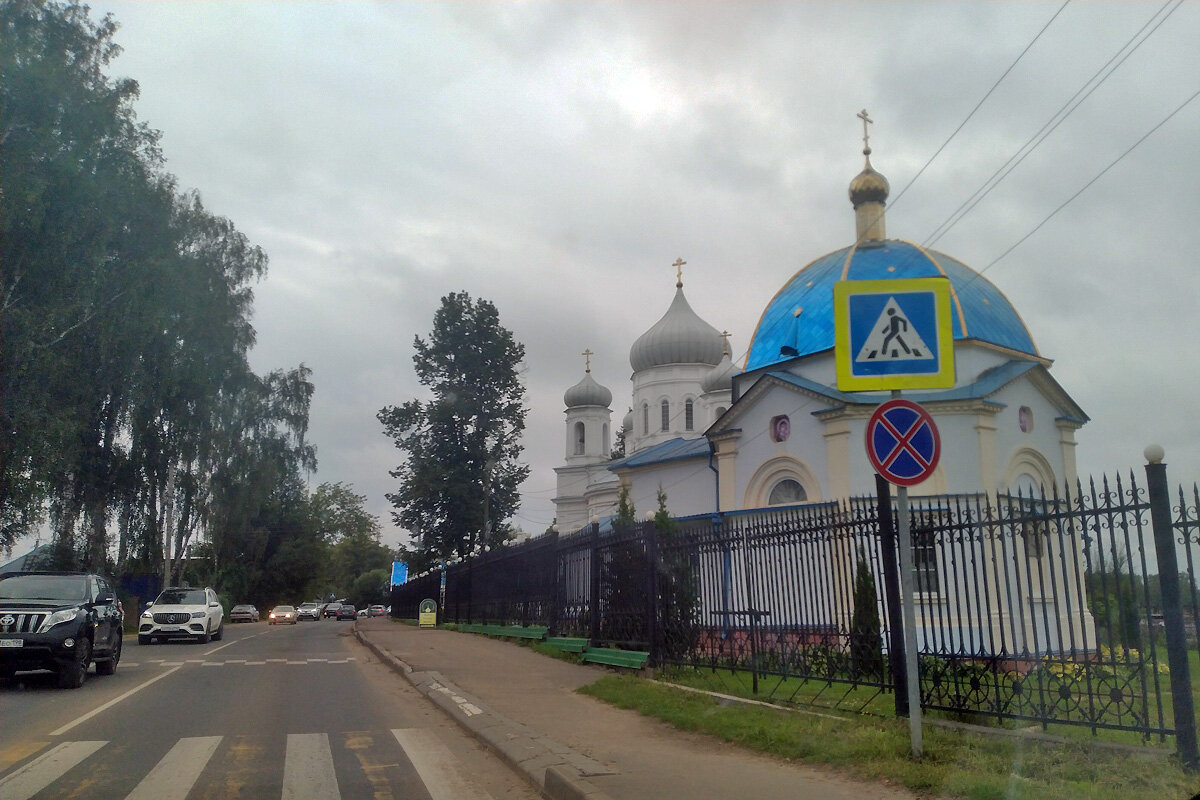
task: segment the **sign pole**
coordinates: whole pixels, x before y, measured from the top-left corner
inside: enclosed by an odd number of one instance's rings
[[[906,691],[908,700],[911,752],[914,757],[920,757],[923,753],[921,718],[921,704],[915,623],[914,561],[911,537],[910,512],[907,486],[897,486],[898,526],[903,623],[905,641]]]

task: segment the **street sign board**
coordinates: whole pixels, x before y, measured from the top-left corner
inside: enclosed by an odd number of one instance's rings
[[[428,598],[421,601],[418,608],[419,618],[419,628],[434,628],[437,624],[437,604],[435,600]]]
[[[841,281],[834,284],[835,357],[838,390],[855,391],[952,387],[955,383],[952,322],[949,279],[932,278],[855,281]]]
[[[921,483],[932,474],[940,458],[940,436],[934,420],[924,408],[911,401],[897,398],[887,401],[879,406],[869,420],[866,432],[866,447],[868,456],[875,470],[892,484],[907,487]]]

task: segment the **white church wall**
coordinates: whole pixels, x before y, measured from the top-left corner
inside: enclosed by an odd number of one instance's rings
[[[827,473],[824,424],[812,416],[812,412],[827,407],[827,402],[781,386],[774,386],[756,401],[735,424],[742,432],[738,442],[737,471],[739,508],[755,507],[771,487],[762,485],[769,477],[761,470],[765,463],[780,466],[790,458],[797,466],[796,474],[791,476],[803,485],[810,500],[827,497],[826,477]],[[783,441],[776,441],[772,431],[773,421],[784,415],[788,421],[788,437]],[[776,481],[785,477],[782,471],[774,469]]]
[[[701,381],[713,367],[709,364],[674,364],[640,371],[633,376],[633,395],[634,433],[629,454],[635,453],[667,440],[681,436],[699,437],[707,426],[700,412]],[[694,401],[693,430],[686,430],[685,402],[688,398]],[[668,401],[670,410],[668,429],[664,431],[661,424],[661,404],[664,399]]]
[[[667,507],[673,516],[677,517],[708,513],[716,508],[716,473],[709,469],[707,457],[675,461],[633,471],[630,476],[630,500],[633,504],[638,517],[643,519],[658,508],[657,496],[660,486],[667,496]]]

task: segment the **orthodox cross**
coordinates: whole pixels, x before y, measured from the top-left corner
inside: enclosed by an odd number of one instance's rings
[[[729,336],[732,334],[726,330],[722,331],[721,335],[723,339],[723,355],[729,355],[730,353],[728,343]]]
[[[594,354],[589,348],[582,352],[581,354],[585,356],[585,372],[590,373],[590,356]]]
[[[682,266],[686,264],[687,262],[678,257],[672,266],[675,266],[677,270],[677,287],[682,287],[682,279],[681,274],[682,270]]]
[[[864,137],[863,135],[864,147],[864,152],[869,154],[870,150],[869,145],[869,136],[868,125],[873,124],[873,120],[869,118],[867,110],[863,109],[860,113],[855,115],[863,121]]]

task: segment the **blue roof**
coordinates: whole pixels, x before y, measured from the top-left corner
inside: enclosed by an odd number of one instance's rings
[[[1037,366],[1037,362],[1013,360],[987,370],[974,382],[945,390],[927,391],[911,395],[909,399],[917,399],[922,402],[956,401],[986,398],[1020,376]],[[873,393],[859,392],[847,393],[785,371],[773,370],[764,373],[781,381],[807,390],[827,398],[835,405],[877,405],[891,398],[891,394],[886,392]]]
[[[700,457],[707,457],[710,453],[709,439],[702,437],[698,438],[677,438],[666,441],[613,463],[608,469],[647,466],[676,460]]]
[[[932,277],[947,277],[952,286],[953,339],[982,341],[1041,359],[1035,343],[1014,307],[994,285],[967,266],[947,255],[900,240],[884,240],[851,246],[818,258],[795,274],[766,307],[755,331],[744,368],[747,372],[785,361],[830,350],[834,348],[833,283],[844,280],[869,280]],[[783,346],[794,347],[796,354],[780,355]]]

